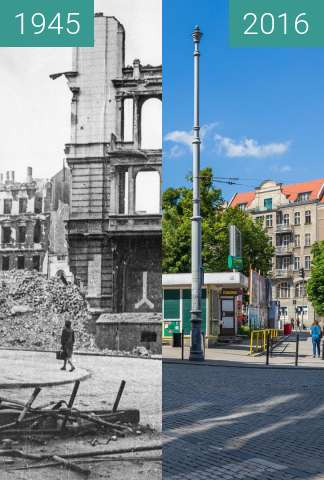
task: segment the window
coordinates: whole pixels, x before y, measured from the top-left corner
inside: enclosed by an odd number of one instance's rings
[[[290,219],[289,214],[284,214],[283,217],[283,223],[285,226],[289,226],[290,222]]]
[[[264,208],[267,210],[272,210],[272,198],[266,198],[268,199],[264,199]]]
[[[4,271],[8,271],[9,269],[9,257],[2,257],[2,270]]]
[[[34,231],[34,243],[40,243],[41,241],[41,223],[37,220],[35,224]]]
[[[303,193],[299,193],[297,197],[297,201],[300,202],[308,201],[310,198],[310,193],[312,192],[301,192]]]
[[[8,244],[11,243],[12,240],[11,235],[11,228],[9,227],[3,227],[2,234],[2,241],[4,244]]]
[[[27,211],[27,198],[19,198],[19,213],[26,213]]]
[[[238,204],[238,208],[243,211],[245,211],[247,208],[247,203],[240,203],[242,204]]]
[[[40,269],[40,256],[34,256],[32,257],[33,269],[39,271]]]
[[[300,220],[300,212],[295,212],[294,215],[294,224],[296,225],[300,225],[301,221]]]
[[[35,200],[34,212],[38,214],[41,213],[42,213],[42,198],[40,197],[36,197]]]
[[[268,240],[270,245],[273,245],[273,240],[271,236],[268,236]]]
[[[4,214],[11,214],[12,206],[12,199],[4,199]]]
[[[272,214],[270,215],[266,215],[266,227],[270,228],[271,227],[273,226],[273,218]]]
[[[300,282],[296,284],[295,289],[295,297],[298,298],[305,297],[307,296],[306,289],[306,283],[304,282]]]
[[[291,257],[289,256],[280,256],[276,257],[276,268],[280,270],[289,270],[291,266]]]
[[[21,226],[19,227],[18,228],[18,240],[17,238],[18,243],[25,243],[26,239],[26,228],[25,226]]]
[[[282,307],[280,307],[279,312],[280,318],[281,320],[285,320],[288,319],[288,307],[286,306]]]
[[[289,234],[286,234],[282,235],[282,245],[285,246],[289,246],[291,240],[291,236]]]
[[[311,235],[310,233],[306,233],[305,236],[305,246],[310,246],[311,244]]]
[[[305,256],[305,270],[310,270],[311,268],[311,257],[309,256]]]
[[[294,257],[294,270],[297,271],[300,269],[300,257]]]
[[[17,259],[17,268],[20,269],[24,269],[25,267],[25,257],[23,256],[18,256]]]
[[[283,222],[282,212],[280,210],[278,213],[277,211],[276,218],[276,223],[277,225],[281,225]]]
[[[305,224],[307,225],[311,224],[311,212],[312,211],[308,210],[306,211],[305,212]]]
[[[300,236],[298,233],[296,236],[295,234],[294,241],[295,247],[300,247]]]
[[[277,297],[280,298],[284,299],[285,298],[290,298],[290,287],[288,283],[287,282],[283,282],[277,286]]]

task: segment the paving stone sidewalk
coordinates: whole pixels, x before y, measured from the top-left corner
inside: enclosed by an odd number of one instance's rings
[[[296,479],[319,480],[324,479],[324,374],[321,369],[264,369],[233,367],[165,363],[163,367],[163,420],[164,442],[163,480],[235,480],[239,479],[246,480],[258,479],[263,480],[291,480]]]

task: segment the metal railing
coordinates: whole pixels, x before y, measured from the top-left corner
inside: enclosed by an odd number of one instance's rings
[[[254,353],[263,352],[267,351],[267,338],[271,341],[269,342],[275,341],[279,336],[279,329],[263,329],[261,330],[255,330],[251,331],[250,338],[250,355]]]

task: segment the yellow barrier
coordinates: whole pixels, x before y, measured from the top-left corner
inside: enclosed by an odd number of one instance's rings
[[[279,335],[279,330],[277,329],[264,329],[260,330],[255,330],[251,331],[250,340],[250,354],[254,353],[258,353],[260,351],[266,351],[267,341],[267,335],[271,339],[277,338]]]

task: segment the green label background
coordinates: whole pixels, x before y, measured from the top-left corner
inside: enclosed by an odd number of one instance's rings
[[[320,47],[324,46],[324,0],[230,0],[230,47]],[[275,18],[275,31],[270,35],[265,35],[260,32],[260,17],[265,13],[272,13]],[[304,35],[300,35],[294,30],[295,19],[299,14],[305,12],[307,16],[301,17],[309,22],[309,31]],[[253,29],[259,32],[259,35],[244,35],[244,31],[250,24],[250,18],[248,22],[243,20],[244,15],[249,12],[256,13],[258,20]],[[287,13],[287,36],[283,32],[283,20],[277,17],[283,13]]]
[[[84,46],[92,47],[94,44],[94,0],[5,0],[1,2],[0,19],[0,47],[61,47]],[[31,18],[33,14],[38,12],[44,14],[47,27],[58,12],[61,13],[61,24],[64,28],[59,36],[56,30],[49,30],[46,28],[42,34],[35,35],[31,22]],[[77,35],[69,35],[66,30],[67,13],[80,13],[78,20],[81,26],[80,31]],[[23,12],[25,16],[25,31],[24,35],[20,35],[20,19],[15,18],[16,15]]]

